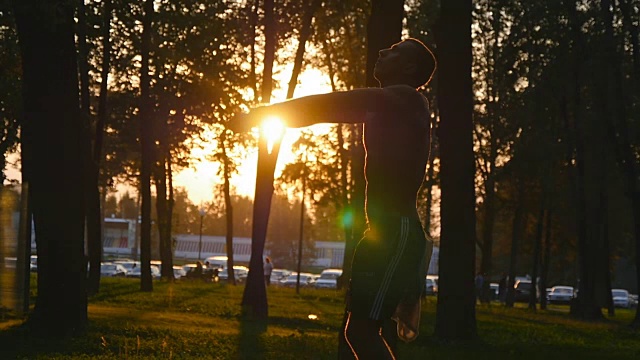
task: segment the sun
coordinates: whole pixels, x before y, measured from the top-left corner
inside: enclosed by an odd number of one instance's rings
[[[268,153],[271,154],[274,144],[281,141],[285,131],[285,127],[281,119],[275,116],[271,116],[262,121],[260,128],[261,128],[261,133],[266,137]]]

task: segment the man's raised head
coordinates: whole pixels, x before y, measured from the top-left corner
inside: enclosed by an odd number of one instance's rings
[[[415,83],[410,85],[419,88],[428,84],[431,80],[437,67],[437,62],[433,53],[424,43],[417,39],[413,38],[409,38],[402,41],[411,44],[413,50],[409,56],[415,65]]]

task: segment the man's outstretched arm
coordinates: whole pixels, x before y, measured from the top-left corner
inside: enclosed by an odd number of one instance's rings
[[[319,123],[354,123],[363,122],[367,112],[388,111],[394,106],[394,97],[392,93],[384,89],[376,88],[368,88],[348,91],[308,96],[266,106],[254,108],[249,113],[237,115],[227,123],[227,127],[235,132],[247,131],[257,125],[267,117],[276,116],[282,120],[287,127],[304,127]]]

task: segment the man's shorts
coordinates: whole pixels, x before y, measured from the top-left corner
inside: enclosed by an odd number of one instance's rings
[[[425,279],[428,263],[427,251],[431,252],[431,243],[427,241],[421,224],[418,218],[400,217],[389,217],[382,221],[378,220],[374,222],[370,220],[369,228],[365,233],[363,239],[358,243],[353,257],[351,285],[348,308],[354,318],[382,320],[391,318],[400,302],[405,299],[419,299],[425,286]]]

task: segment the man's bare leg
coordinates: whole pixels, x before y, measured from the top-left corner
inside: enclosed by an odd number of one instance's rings
[[[398,338],[397,323],[390,318],[383,321],[382,330],[381,334],[391,350],[392,354],[397,354]]]
[[[341,360],[351,360],[356,359],[347,340],[346,336],[346,326],[347,328],[350,312],[345,309],[342,325],[339,332],[339,336],[338,359]]]
[[[344,329],[344,338],[346,343],[352,354],[351,359],[366,360],[373,360],[377,359],[384,360],[395,360],[394,351],[382,335],[382,329],[377,321],[369,319],[356,319],[352,318],[349,312]],[[340,357],[340,359],[345,359],[348,357]],[[343,356],[343,354],[338,355]]]

